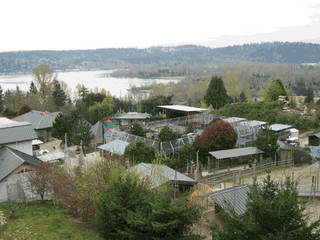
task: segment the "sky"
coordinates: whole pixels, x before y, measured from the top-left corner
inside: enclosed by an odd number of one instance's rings
[[[219,0],[90,0],[0,0],[0,51],[37,50],[58,50],[126,47],[136,47],[140,48],[163,45],[198,44],[213,47],[217,47],[255,42],[274,41],[303,41],[320,43],[320,0]]]

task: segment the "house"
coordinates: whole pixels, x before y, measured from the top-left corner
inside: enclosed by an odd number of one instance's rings
[[[252,186],[250,185],[243,185],[239,186],[236,186],[217,191],[217,192],[212,193],[210,197],[214,200],[215,204],[217,205],[226,212],[226,213],[231,214],[232,212],[239,216],[243,216],[245,213],[247,209],[248,198],[248,194],[252,191]]]
[[[139,122],[145,124],[145,123],[149,118],[150,120],[151,115],[147,113],[129,112],[113,118],[116,120],[122,129],[123,128],[129,127],[135,122]]]
[[[103,151],[106,151],[112,154],[117,154],[115,155],[122,156],[124,154],[125,150],[125,149],[129,144],[130,143],[117,139],[116,139],[112,141],[102,145],[98,146],[97,149],[99,149]]]
[[[281,124],[273,124],[269,126],[269,129],[276,133],[277,133],[278,136],[280,140],[286,140],[287,137],[289,137],[291,133],[290,130],[292,127],[291,125]]]
[[[49,141],[52,137],[52,127],[55,120],[60,113],[61,112],[54,112],[50,113],[46,111],[45,112],[35,111],[33,110],[27,113],[26,113],[14,118],[14,121],[23,122],[28,122],[32,124],[32,126],[37,133],[40,140],[47,141]]]
[[[18,192],[16,188],[17,188],[17,181],[20,181],[22,187],[24,191],[27,196],[32,197],[32,194],[30,190],[28,192],[28,185],[26,182],[26,173],[30,171],[40,163],[39,159],[35,157],[15,149],[7,146],[1,146],[0,149],[0,202],[4,202],[8,200],[8,194],[12,195],[10,196],[11,200],[19,200]]]
[[[11,147],[27,154],[31,155],[33,154],[32,143],[33,140],[37,139],[37,135],[32,126],[31,123],[25,122],[19,122],[7,119],[8,118],[0,118],[0,146],[4,146],[5,145]]]
[[[316,133],[309,135],[309,139],[308,137],[309,142],[309,146],[319,146],[320,144],[320,132],[317,133]]]
[[[179,192],[183,192],[188,190],[192,187],[197,183],[197,181],[165,165],[154,164],[146,163],[140,163],[130,168],[131,171],[136,172],[141,179],[145,179],[150,181],[151,187],[152,188],[156,188],[168,183],[173,184],[177,184]]]

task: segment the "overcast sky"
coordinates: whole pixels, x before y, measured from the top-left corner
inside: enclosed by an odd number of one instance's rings
[[[0,0],[0,51],[32,50],[85,49],[116,47],[146,47],[158,45],[174,45],[188,43],[202,44],[214,47],[252,42],[271,41],[299,41],[320,42],[320,0],[189,0],[74,0]]]

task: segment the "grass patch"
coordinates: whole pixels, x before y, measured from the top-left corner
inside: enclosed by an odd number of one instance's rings
[[[67,214],[61,209],[56,208],[51,201],[43,203],[37,202],[31,202],[26,205],[21,203],[14,203],[16,211],[15,212],[16,218],[12,219],[9,218],[10,211],[8,203],[0,203],[0,210],[4,213],[7,223],[3,225],[0,225],[0,239],[6,240],[21,239],[33,240],[42,239],[50,240],[57,239],[73,239],[82,240],[101,239],[96,232],[87,228],[84,226],[77,223]]]

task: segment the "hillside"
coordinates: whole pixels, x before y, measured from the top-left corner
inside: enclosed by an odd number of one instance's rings
[[[241,61],[252,62],[264,62],[269,63],[273,62],[290,63],[309,63],[320,62],[320,44],[305,43],[299,42],[290,43],[276,42],[272,43],[248,44],[238,46],[234,46],[219,48],[211,48],[193,45],[188,45],[173,47],[153,47],[145,49],[127,48],[116,48],[89,50],[39,51],[0,52],[0,74],[21,73],[30,72],[33,68],[41,63],[49,64],[55,70],[86,69],[94,69],[98,68],[102,69],[119,68],[123,68],[133,64],[155,64],[165,66],[186,62],[192,64],[205,64],[221,62],[237,62]]]

